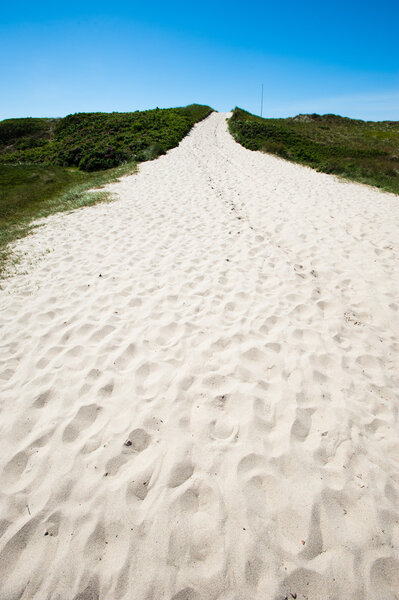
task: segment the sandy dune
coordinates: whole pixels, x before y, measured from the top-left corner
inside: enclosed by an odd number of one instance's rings
[[[27,273],[4,281],[1,290],[0,537],[0,600],[273,600],[294,599],[391,600],[399,597],[399,371],[398,366],[399,332],[399,198],[364,186],[339,182],[335,178],[240,147],[227,133],[225,115],[215,114],[196,126],[179,147],[158,160],[141,165],[139,173],[109,187],[120,199],[112,203],[52,217],[33,235],[17,244]]]

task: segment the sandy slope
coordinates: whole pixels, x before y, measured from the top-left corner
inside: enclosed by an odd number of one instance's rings
[[[385,600],[399,598],[399,571],[398,294],[399,198],[359,185],[343,183],[323,174],[239,147],[228,135],[224,115],[214,114],[195,128],[179,147],[156,161],[141,165],[139,173],[111,186],[119,201],[49,218],[35,235],[18,243],[18,250],[38,257],[25,274],[6,281],[0,296],[2,383],[0,425],[0,600],[217,600],[282,600],[286,596],[300,599]]]

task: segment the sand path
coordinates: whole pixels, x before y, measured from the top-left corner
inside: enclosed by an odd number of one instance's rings
[[[241,148],[228,134],[224,114],[214,114],[196,126],[180,146],[158,160],[140,165],[139,173],[109,187],[120,198],[115,202],[47,218],[46,224],[16,246],[26,254],[26,274],[2,282],[0,319],[1,397],[0,418],[0,600],[283,600],[285,596],[311,600],[388,600],[399,598],[399,469],[398,399],[399,299],[399,198],[364,186],[345,183],[303,167]]]

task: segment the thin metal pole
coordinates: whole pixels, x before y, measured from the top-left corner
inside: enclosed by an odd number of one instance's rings
[[[264,85],[262,83],[261,90],[261,115],[260,115],[262,118],[263,114],[263,89]]]

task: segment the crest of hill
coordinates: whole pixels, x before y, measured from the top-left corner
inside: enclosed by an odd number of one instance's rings
[[[310,114],[299,114],[296,116],[287,118],[287,120],[290,120],[302,122],[312,122],[316,121],[326,123],[332,123],[344,125],[346,124],[348,125],[357,123],[359,125],[365,124],[382,123],[395,126],[394,125],[399,122],[387,120],[379,122],[373,121],[366,121],[359,119],[352,119],[348,117],[344,117],[340,115],[330,114],[326,114],[322,115],[315,113]]]
[[[305,122],[309,122],[316,121],[330,123],[340,123],[350,121],[355,121],[355,120],[340,116],[341,115],[330,114],[320,115],[316,113],[310,114],[298,114],[297,116],[290,118],[294,121]],[[356,120],[356,121],[361,122],[360,120]]]

